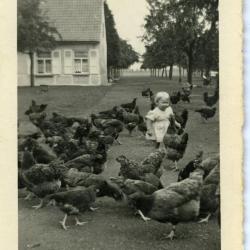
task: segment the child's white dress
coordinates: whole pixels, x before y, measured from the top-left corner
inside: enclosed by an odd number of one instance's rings
[[[170,123],[169,119],[172,114],[173,116],[173,111],[171,107],[170,106],[164,111],[160,110],[157,106],[154,110],[149,111],[147,115],[145,117],[153,122],[153,131],[152,136],[146,135],[146,139],[151,140],[155,140],[158,142],[162,142],[165,134],[166,133]]]

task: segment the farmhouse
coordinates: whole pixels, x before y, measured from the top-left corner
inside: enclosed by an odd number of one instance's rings
[[[45,0],[42,4],[49,21],[58,31],[61,35],[62,39],[58,40],[56,48],[52,51],[39,53],[35,53],[34,58],[34,65],[35,85],[96,85],[107,84],[107,49],[104,10],[104,0]],[[28,55],[22,53],[18,53],[18,86],[30,86],[30,63]]]

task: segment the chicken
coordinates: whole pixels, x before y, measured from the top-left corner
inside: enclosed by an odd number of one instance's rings
[[[145,157],[141,163],[142,171],[145,173],[151,173],[155,175],[159,178],[161,177],[161,171],[159,171],[161,167],[161,165],[163,161],[165,156],[166,156],[166,152],[165,149],[159,149],[154,152],[150,153],[146,158]]]
[[[35,125],[39,127],[40,123],[42,123],[45,119],[47,115],[46,112],[41,112],[39,113],[30,113],[29,116],[30,121]]]
[[[183,102],[187,102],[190,103],[191,102],[190,99],[189,95],[185,93],[181,93],[181,99]]]
[[[219,94],[218,90],[215,90],[214,95],[210,96],[209,97],[207,92],[206,91],[203,95],[203,99],[206,104],[206,105],[211,107],[216,104],[219,98]]]
[[[144,119],[140,114],[139,116],[139,121],[137,126],[139,131],[145,136],[146,135],[147,129],[146,123]]]
[[[182,169],[181,169],[178,175],[178,181],[181,181],[189,177],[190,173],[192,173],[199,165],[202,161],[203,153],[203,151],[199,151],[195,157],[196,158],[192,160]]]
[[[112,183],[103,176],[90,173],[82,172],[81,172],[74,168],[72,168],[63,174],[63,179],[67,186],[74,187],[81,186],[88,187],[92,185],[94,185],[99,189],[98,196],[98,197],[105,196],[113,197],[116,200],[121,200],[123,197],[122,193],[120,189],[116,184]]]
[[[125,110],[120,110],[118,113],[118,119],[124,123],[125,127],[129,132],[130,136],[134,128],[138,125],[139,121],[139,115],[134,113],[130,113]]]
[[[63,229],[66,230],[68,229],[68,226],[66,226],[66,221],[68,216],[74,215],[75,217],[76,225],[81,226],[87,223],[88,222],[80,222],[77,217],[80,214],[85,212],[85,211],[93,209],[91,206],[95,201],[96,199],[96,192],[99,190],[94,185],[87,188],[83,188],[79,189],[66,191],[64,192],[60,192],[53,194],[47,196],[46,199],[49,200],[55,200],[57,205],[65,214],[64,219],[59,223],[61,224]]]
[[[102,131],[103,131],[104,135],[109,135],[113,137],[119,144],[121,144],[118,139],[119,135],[122,131],[123,129],[123,125],[121,121],[117,119],[102,119],[96,118],[96,115],[92,114],[91,116],[91,120],[94,126],[98,129]]]
[[[143,174],[143,172],[140,166],[137,162],[133,160],[129,160],[126,156],[122,155],[120,155],[120,156],[116,158],[116,161],[120,163],[121,167],[120,168],[119,176],[123,176],[126,179],[132,179],[139,180]]]
[[[118,108],[119,107],[115,106],[113,108],[109,110],[101,111],[99,112],[98,116],[101,116],[99,117],[100,119],[102,115],[104,119],[104,117],[109,118],[116,118]]]
[[[200,164],[202,168],[203,168],[205,172],[204,174],[204,178],[206,178],[206,177],[211,171],[213,169],[220,163],[220,158],[219,154],[216,154],[210,157],[208,157],[201,162]]]
[[[136,105],[137,98],[136,99],[135,97],[131,103],[121,104],[120,106],[124,109],[129,112],[131,112],[135,109]]]
[[[123,155],[120,156],[115,159],[120,163],[121,167],[120,168],[119,176],[121,176],[125,179],[129,179],[140,180],[147,182],[153,185],[158,188],[163,186],[162,185],[160,179],[153,173],[149,171],[155,170],[154,169],[153,164],[149,164],[149,161],[153,159],[152,155],[151,158],[147,160],[145,160],[145,165],[142,165],[135,161],[129,159]]]
[[[151,92],[152,94],[152,90],[149,88],[142,90],[141,95],[142,93],[142,97],[149,97],[150,95]]]
[[[220,174],[219,163],[217,166],[213,168],[209,174],[204,180],[201,194],[200,209],[200,215],[207,215],[207,216],[199,221],[199,223],[207,223],[211,215],[213,214],[219,209],[220,203],[219,187],[220,181]]]
[[[25,111],[25,114],[28,115],[32,114],[33,113],[40,113],[44,111],[47,107],[48,106],[47,104],[43,104],[37,105],[35,101],[33,100],[32,99],[31,104],[28,110]]]
[[[94,162],[99,156],[101,159],[101,156],[94,154],[84,154],[82,155],[77,157],[65,163],[65,165],[68,169],[73,168],[75,168],[82,172],[94,173]]]
[[[23,145],[26,145],[27,151],[28,149],[31,153],[32,152],[34,158],[37,163],[42,163],[47,164],[51,162],[57,158],[57,157],[54,151],[46,144],[41,142],[41,143],[38,142],[32,138],[30,138],[28,137],[24,143],[23,141]]]
[[[194,110],[196,111],[194,112],[200,113],[201,117],[206,120],[213,117],[215,115],[216,111],[216,107],[212,108],[208,107],[204,107],[204,108]]]
[[[170,96],[170,100],[172,104],[176,104],[180,101],[181,97],[181,94],[179,90],[176,94],[176,92],[171,95]]]
[[[190,177],[180,182],[170,184],[169,186],[162,189],[156,191],[150,195],[146,195],[142,193],[138,192],[133,194],[129,196],[130,201],[133,205],[138,211],[144,221],[152,219],[158,221],[162,223],[172,223],[173,227],[170,233],[167,237],[172,240],[175,236],[175,226],[180,222],[187,222],[195,220],[199,214],[200,200],[200,196],[202,185],[204,172],[201,168],[197,168],[193,173],[191,173]]]
[[[166,158],[174,162],[175,164],[175,170],[179,171],[177,163],[183,156],[185,152],[189,137],[187,133],[182,134],[184,135],[179,135],[175,126],[175,120],[173,116],[171,116],[170,119],[170,124],[168,128],[167,132],[164,137],[163,140],[164,145],[166,149]]]
[[[26,167],[22,167],[22,177],[28,190],[30,191],[37,196],[40,200],[40,204],[36,206],[32,206],[36,209],[40,209],[43,205],[43,198],[47,195],[57,192],[60,189],[61,185],[61,181],[62,173],[67,170],[64,165],[60,162],[55,161],[54,163],[46,164],[35,164],[30,167],[27,169],[24,168]]]
[[[180,124],[182,129],[185,129],[188,118],[188,111],[189,110],[185,109],[180,113],[182,114],[176,114],[178,113],[174,112],[175,118],[176,121]]]

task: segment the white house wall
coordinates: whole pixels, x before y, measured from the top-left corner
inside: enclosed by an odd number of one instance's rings
[[[36,55],[35,58],[35,68],[34,66],[35,74],[35,86],[44,85],[98,85],[107,84],[106,61],[106,36],[105,41],[100,44],[78,44],[60,45],[56,47],[54,51],[56,50],[60,52],[61,69],[53,69],[57,73],[48,76],[40,75],[36,75]],[[64,54],[65,50],[71,50],[72,52],[75,50],[93,51],[93,50],[97,52],[98,59],[96,63],[99,64],[94,68],[99,70],[97,71],[95,70],[93,74],[89,74],[83,75],[71,73],[66,75],[64,68],[65,63]],[[30,78],[29,67],[30,61],[28,55],[18,53],[18,86],[30,86]],[[91,60],[89,55],[89,67],[90,69]]]

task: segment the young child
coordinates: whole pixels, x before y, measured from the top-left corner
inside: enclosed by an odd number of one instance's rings
[[[163,142],[163,138],[167,130],[170,123],[169,119],[171,115],[174,115],[173,111],[170,105],[170,97],[168,93],[166,92],[158,92],[155,97],[155,102],[156,106],[153,110],[149,111],[145,118],[146,118],[147,130],[146,139],[156,141],[156,148],[159,148],[161,143]],[[176,126],[180,128],[180,124],[176,122]]]

